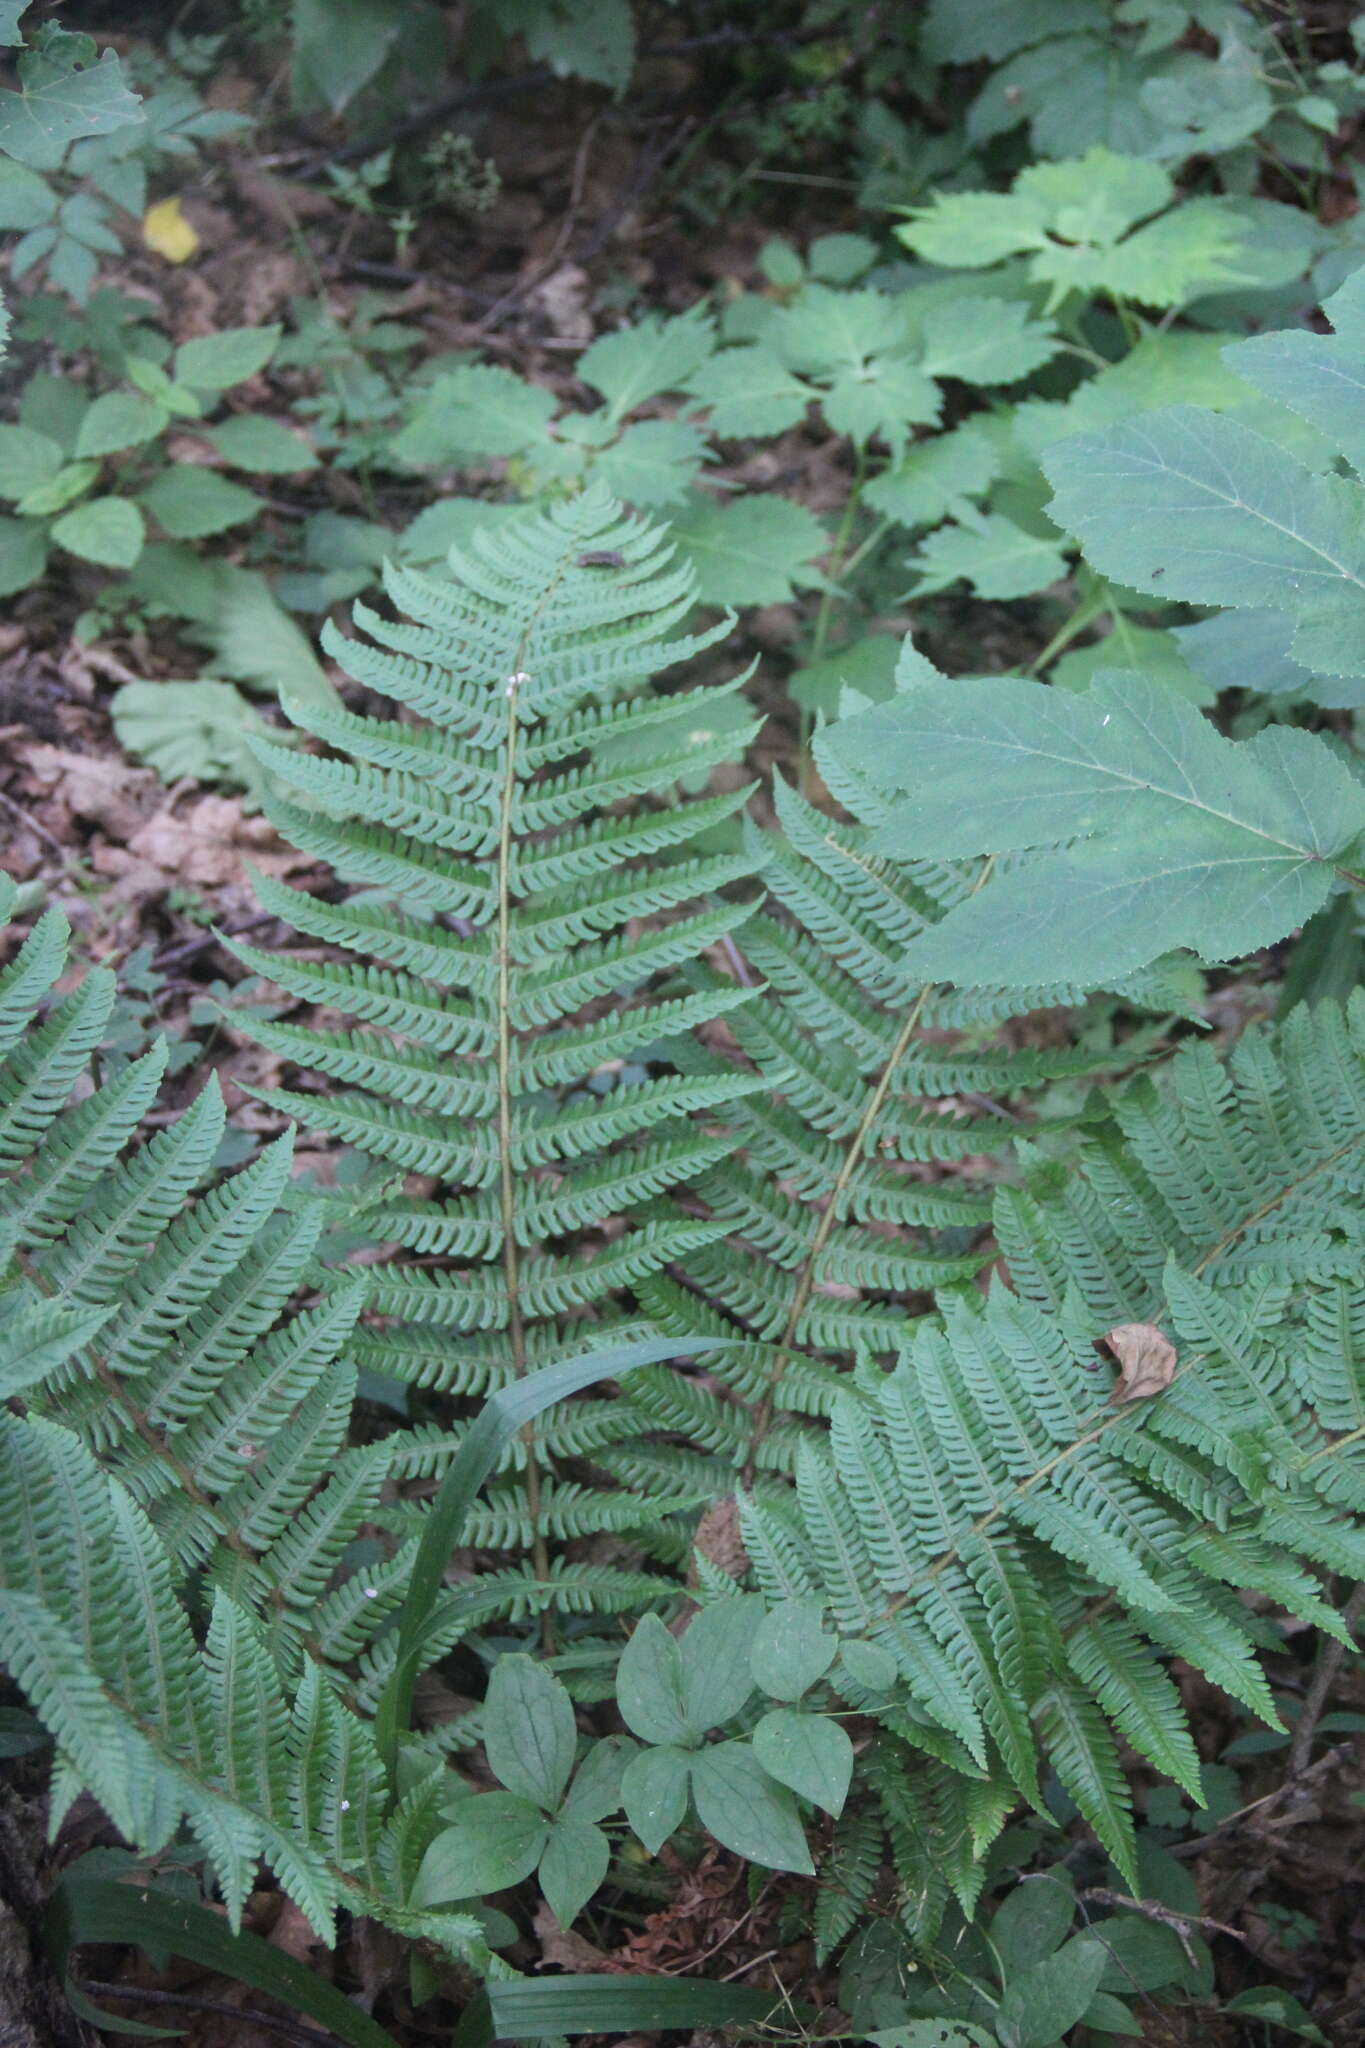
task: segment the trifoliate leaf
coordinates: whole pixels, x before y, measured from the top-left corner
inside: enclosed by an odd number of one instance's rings
[[[688,389],[695,401],[711,410],[710,431],[721,438],[777,434],[798,422],[815,393],[790,372],[772,347],[761,344],[724,350],[712,356],[691,379]]]
[[[922,323],[920,367],[931,377],[951,377],[964,382],[985,386],[1012,383],[1026,376],[1054,355],[1061,343],[1051,323],[1035,321],[1025,303],[1009,300],[976,297],[947,301],[931,309]]]
[[[1303,923],[1328,898],[1339,861],[1365,826],[1365,790],[1321,738],[1300,729],[1272,725],[1241,745],[1225,739],[1192,705],[1137,676],[1111,671],[1080,696],[1013,679],[922,683],[825,731],[816,747],[896,796],[873,843],[895,859],[1031,850],[910,944],[905,958],[915,974],[972,985],[1027,985],[1043,974],[1096,987],[1179,946],[1215,961],[1255,951]]]
[[[157,520],[167,535],[174,539],[194,539],[221,532],[252,518],[261,508],[261,501],[249,490],[198,464],[169,464],[139,495],[141,503]]]
[[[157,436],[169,424],[171,415],[164,407],[139,393],[114,391],[97,397],[85,413],[77,438],[75,452],[78,457],[100,457],[141,445]]]
[[[931,526],[945,518],[957,499],[977,497],[987,489],[999,473],[999,456],[986,436],[969,425],[926,438],[912,446],[899,463],[880,472],[865,486],[864,499],[875,511],[908,527]]]
[[[196,391],[220,391],[245,381],[263,369],[273,356],[283,330],[277,324],[262,327],[229,329],[183,342],[175,352],[173,371],[174,381]]]
[[[210,431],[208,438],[224,461],[234,468],[259,474],[291,474],[317,467],[317,457],[307,442],[277,421],[265,416],[245,413],[226,421]]]
[[[161,681],[127,683],[115,695],[110,708],[115,734],[125,751],[154,769],[167,784],[186,778],[250,788],[257,786],[260,770],[247,742],[249,733],[265,731],[264,722],[238,690],[228,683],[207,681]]]
[[[1103,434],[1065,439],[1045,454],[1044,468],[1056,491],[1049,514],[1082,541],[1093,567],[1130,587],[1200,604],[1241,605],[1285,611],[1298,621],[1292,654],[1305,667],[1329,674],[1365,675],[1365,643],[1358,628],[1365,569],[1359,486],[1339,477],[1314,475],[1250,428],[1213,413],[1179,405],[1117,426]]]
[[[672,528],[672,537],[698,570],[700,601],[713,605],[758,605],[788,600],[795,585],[818,581],[813,559],[827,550],[828,538],[814,514],[806,507],[788,499],[751,494],[731,503],[697,500],[680,514]]]
[[[440,467],[470,456],[511,456],[548,440],[548,425],[558,406],[554,394],[494,365],[464,365],[432,381],[390,446],[397,459],[414,467]]]
[[[145,536],[142,518],[136,506],[128,500],[103,495],[83,502],[57,520],[52,529],[52,539],[78,557],[105,567],[127,569],[135,563],[141,551]]]
[[[594,463],[594,476],[615,495],[638,507],[665,507],[683,502],[707,454],[707,440],[698,428],[679,420],[648,420],[629,425],[616,443],[602,450]]]
[[[650,396],[687,389],[690,380],[715,348],[714,327],[702,308],[668,320],[653,315],[616,332],[604,335],[591,344],[577,361],[577,375],[597,390],[607,403],[609,419],[617,421]]]
[[[1049,586],[1066,574],[1068,565],[1062,543],[1030,533],[1001,513],[973,514],[969,525],[965,508],[959,516],[963,523],[942,526],[926,538],[909,564],[920,573],[919,594],[942,590],[963,579],[982,597],[1006,599],[1030,595]]]

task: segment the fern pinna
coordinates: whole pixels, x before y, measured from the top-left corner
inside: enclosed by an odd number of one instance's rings
[[[563,1352],[584,1317],[619,1325],[630,1289],[720,1234],[723,1223],[681,1213],[668,1194],[712,1165],[732,1142],[701,1119],[753,1085],[737,1071],[674,1072],[666,1042],[733,1009],[744,989],[675,987],[677,971],[723,941],[747,912],[720,893],[749,873],[747,856],[706,845],[744,801],[746,791],[680,799],[678,779],[729,754],[733,735],[694,744],[688,722],[698,697],[655,690],[655,674],[710,647],[727,629],[673,633],[693,604],[694,573],[673,564],[663,536],[592,490],[572,503],[476,538],[441,581],[390,569],[386,588],[401,620],[356,607],[363,640],[328,634],[328,650],[353,679],[408,715],[293,710],[327,753],[261,748],[264,762],[294,794],[271,811],[284,834],[366,891],[333,904],[262,882],[262,903],[333,954],[324,960],[241,949],[242,957],[296,999],[346,1012],[358,1027],[338,1032],[286,1021],[257,1027],[266,1047],[330,1084],[326,1093],[269,1090],[266,1101],[393,1167],[440,1184],[434,1199],[401,1193],[368,1212],[369,1233],[410,1255],[379,1268],[369,1298],[388,1326],[358,1336],[351,1353],[365,1368],[438,1393],[480,1394]],[[617,1401],[579,1401],[518,1446],[518,1465],[473,1519],[471,1541],[515,1553],[506,1581],[509,1610],[638,1606],[650,1593],[640,1575],[549,1555],[550,1542],[624,1531],[669,1561],[686,1553],[681,1512],[699,1503],[695,1491],[657,1491],[649,1502],[554,1469],[647,1425]],[[455,1438],[435,1431],[428,1468],[449,1456]]]
[[[436,1760],[394,1813],[368,1719],[356,1708],[366,1651],[403,1594],[413,1546],[375,1563],[352,1549],[404,1440],[350,1444],[356,1369],[339,1357],[360,1308],[356,1284],[344,1281],[291,1315],[282,1312],[306,1283],[322,1218],[317,1202],[279,1210],[291,1159],[287,1134],[232,1178],[212,1179],[224,1108],[213,1084],[170,1125],[137,1144],[167,1060],[163,1042],[94,1089],[86,1081],[115,997],[113,975],[96,968],[71,993],[49,1000],[67,965],[68,933],[56,910],[40,919],[0,979],[0,1485],[0,1658],[54,1739],[53,1827],[78,1791],[90,1791],[134,1847],[155,1854],[186,1823],[235,1920],[263,1859],[322,1935],[342,1905],[466,1955],[484,1952],[474,1922],[406,1907],[412,1871],[438,1821]]]

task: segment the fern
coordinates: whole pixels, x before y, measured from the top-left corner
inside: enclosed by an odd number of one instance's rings
[[[1362,1319],[1355,1244],[1365,1119],[1365,997],[1294,1013],[1276,1043],[1250,1034],[1223,1065],[1206,1046],[1179,1052],[1166,1089],[1141,1080],[1118,1097],[1115,1134],[1084,1142],[1079,1173],[1036,1164],[1026,1186],[997,1193],[994,1227],[1014,1288],[948,1290],[938,1313],[909,1328],[893,1372],[859,1371],[834,1400],[827,1440],[802,1443],[793,1497],[741,1501],[741,1526],[759,1583],[770,1598],[823,1595],[842,1630],[888,1653],[888,1693],[855,1699],[931,1761],[907,1806],[901,1769],[870,1768],[909,1919],[930,1933],[951,1889],[969,1912],[980,1881],[975,1859],[1017,1797],[1038,1805],[1044,1758],[1131,1884],[1136,1860],[1120,1739],[1199,1799],[1198,1758],[1162,1655],[1178,1654],[1273,1727],[1278,1717],[1255,1654],[1268,1632],[1236,1594],[1252,1586],[1294,1615],[1350,1640],[1304,1560],[1333,1573],[1365,1574]],[[1158,1321],[1180,1354],[1174,1385],[1154,1398],[1105,1407],[1094,1378],[1096,1339],[1119,1321]],[[971,1857],[954,1850],[957,1805],[969,1792],[991,1816]]]
[[[670,1197],[718,1161],[732,1141],[705,1121],[753,1084],[737,1071],[673,1072],[659,1045],[732,1011],[745,992],[722,984],[687,992],[677,971],[724,941],[748,913],[726,893],[749,873],[749,857],[707,843],[744,801],[745,790],[685,801],[675,787],[691,762],[685,716],[696,695],[662,695],[649,685],[658,670],[706,650],[726,629],[675,633],[693,602],[693,572],[672,566],[660,534],[590,491],[572,504],[478,538],[443,583],[393,569],[386,584],[401,623],[357,607],[364,640],[331,635],[328,649],[348,674],[409,716],[295,709],[295,717],[327,751],[307,756],[263,745],[262,759],[294,792],[273,809],[281,830],[366,893],[332,904],[262,881],[261,902],[330,952],[326,961],[239,949],[243,958],[302,1004],[325,1004],[355,1020],[341,1031],[285,1022],[254,1027],[266,1048],[330,1085],[324,1094],[272,1088],[263,1099],[379,1161],[440,1184],[431,1198],[400,1192],[368,1212],[370,1235],[408,1253],[376,1271],[369,1296],[386,1327],[366,1333],[356,1354],[367,1369],[431,1390],[478,1395],[563,1350],[572,1326],[628,1318],[631,1292],[721,1234],[725,1223],[684,1213]],[[525,1439],[479,1517],[478,1541],[528,1558],[548,1589],[551,1544],[607,1533],[632,1534],[670,1564],[686,1550],[681,1515],[705,1497],[689,1488],[647,1502],[615,1489],[597,1494],[555,1471],[557,1457],[592,1457],[648,1426],[635,1410],[600,1402]]]
[[[137,1144],[166,1062],[163,1043],[78,1100],[114,998],[113,976],[97,968],[71,993],[48,1002],[67,965],[68,932],[57,911],[40,919],[0,978],[0,1093],[6,1139],[0,1194],[0,1382],[12,1405],[0,1414],[0,1656],[57,1743],[52,1825],[78,1790],[90,1791],[133,1845],[153,1854],[187,1823],[235,1921],[263,1859],[322,1935],[344,1906],[481,1960],[483,1940],[472,1920],[409,1911],[396,1872],[400,1834],[438,1826],[439,1778],[394,1818],[370,1725],[347,1701],[357,1660],[384,1672],[388,1659],[369,1647],[405,1586],[412,1547],[360,1568],[347,1554],[388,1476],[403,1469],[407,1433],[348,1449],[356,1371],[340,1357],[360,1307],[357,1284],[344,1281],[292,1316],[283,1313],[308,1280],[323,1215],[317,1202],[279,1211],[291,1154],[287,1135],[231,1179],[209,1178],[223,1125],[222,1099],[212,1085],[171,1125]],[[454,1595],[436,1616],[449,1634]]]

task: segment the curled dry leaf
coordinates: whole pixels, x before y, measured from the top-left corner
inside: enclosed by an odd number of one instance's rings
[[[1096,1349],[1117,1362],[1121,1370],[1110,1394],[1110,1402],[1116,1406],[1135,1399],[1149,1398],[1162,1391],[1171,1383],[1178,1359],[1176,1348],[1157,1326],[1147,1323],[1130,1323],[1113,1327],[1096,1344]]]

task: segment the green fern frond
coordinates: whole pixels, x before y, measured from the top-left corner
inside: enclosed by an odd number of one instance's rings
[[[241,946],[239,957],[299,1002],[343,1013],[348,1029],[266,1021],[258,1036],[279,1059],[334,1086],[318,1095],[292,1085],[261,1090],[260,1100],[393,1167],[440,1183],[423,1199],[390,1193],[366,1214],[366,1229],[394,1253],[372,1276],[370,1305],[391,1327],[366,1332],[355,1354],[368,1370],[434,1391],[477,1393],[535,1363],[539,1332],[585,1314],[616,1325],[632,1292],[718,1235],[723,1225],[670,1208],[671,1197],[719,1160],[731,1141],[702,1122],[757,1084],[743,1072],[672,1072],[663,1044],[732,1012],[744,994],[728,982],[688,992],[677,973],[727,943],[749,912],[731,893],[752,871],[748,856],[704,844],[746,800],[743,788],[687,798],[677,786],[698,768],[687,717],[741,682],[668,696],[654,678],[711,647],[727,628],[685,632],[696,581],[658,532],[593,490],[455,551],[444,581],[393,568],[385,580],[396,621],[358,605],[355,639],[330,632],[325,644],[344,672],[408,716],[290,706],[318,752],[261,747],[286,797],[272,816],[300,849],[383,897],[322,904],[266,882],[261,902],[338,958],[288,958]],[[548,1544],[593,1531],[633,1533],[651,1554],[678,1549],[669,1500],[620,1494],[598,1467],[599,1504],[580,1500],[552,1461],[611,1443],[601,1410],[591,1425],[528,1436],[517,1459],[522,1498],[483,1510],[478,1541],[514,1552],[530,1547],[536,1572],[550,1585]],[[639,1416],[621,1405],[616,1441],[639,1434]]]

